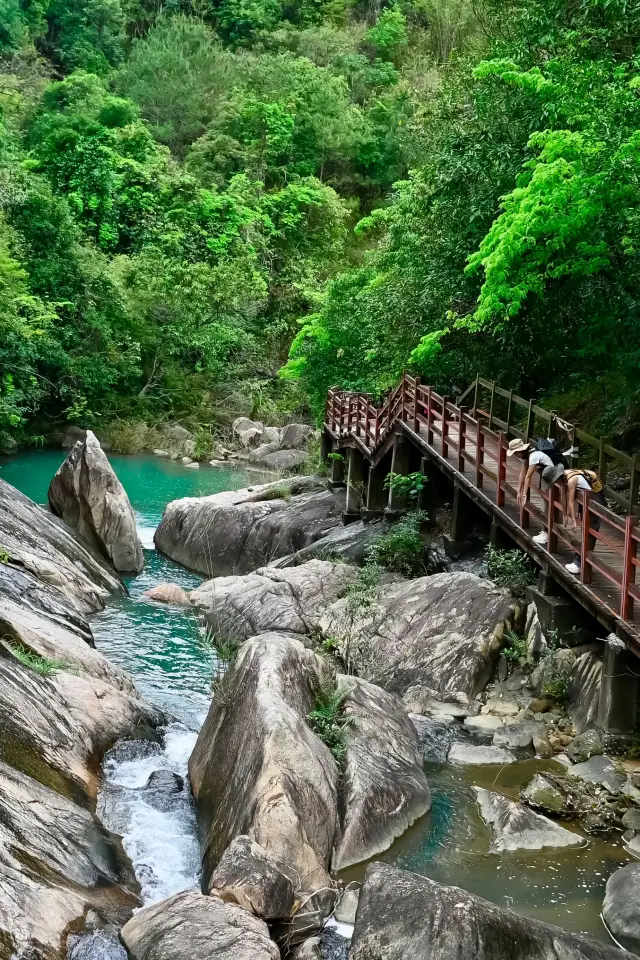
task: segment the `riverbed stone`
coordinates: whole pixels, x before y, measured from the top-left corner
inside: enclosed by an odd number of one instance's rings
[[[516,757],[507,750],[493,746],[483,746],[461,743],[453,743],[448,755],[448,762],[464,765],[477,765],[510,764],[516,762]]]
[[[254,447],[258,446],[261,441],[264,430],[264,424],[258,421],[254,421],[246,417],[238,417],[233,421],[232,428],[233,434],[245,448]]]
[[[452,694],[450,699],[446,700],[434,689],[424,684],[413,684],[407,688],[402,697],[407,713],[417,713],[445,721],[457,719],[463,720],[468,717],[476,717],[480,711],[480,704],[476,701],[471,700],[466,694],[459,692]]]
[[[135,878],[118,839],[104,830],[90,812],[36,780],[0,761],[0,953],[4,956],[59,960],[66,956],[64,942],[70,926],[80,927],[89,908],[98,910],[102,916],[119,926],[140,903],[136,893]]]
[[[314,705],[314,691],[331,679],[329,665],[290,634],[268,633],[249,639],[240,649],[223,696],[215,696],[188,765],[196,803],[203,855],[202,888],[209,891],[214,871],[227,847],[238,835],[247,835],[260,844],[291,880],[305,906],[295,917],[310,935],[332,906],[328,869],[338,823],[337,766],[333,756],[305,722]]]
[[[191,601],[189,595],[183,588],[176,584],[172,583],[168,583],[155,586],[144,592],[143,596],[148,599],[161,603],[180,606],[190,606]]]
[[[622,823],[625,828],[632,830],[637,833],[640,833],[640,809],[636,807],[632,807],[622,816]]]
[[[433,689],[444,701],[457,692],[472,698],[487,684],[499,651],[505,623],[513,616],[513,603],[504,591],[497,589],[489,582],[469,573],[443,573],[407,581],[382,585],[373,602],[354,614],[344,599],[333,604],[322,619],[320,627],[324,635],[336,638],[358,674],[395,692],[403,693],[414,684],[423,684]]]
[[[534,737],[538,734],[541,724],[531,721],[506,723],[494,732],[493,744],[498,747],[504,747],[508,749],[524,749],[532,747]]]
[[[473,717],[468,717],[464,719],[464,727],[472,732],[481,734],[493,737],[493,734],[502,727],[504,722],[502,718],[490,715],[480,715]]]
[[[359,900],[360,890],[359,886],[352,886],[344,890],[335,909],[334,916],[337,922],[352,925],[354,924]]]
[[[318,560],[312,560],[299,566],[282,569],[267,567],[243,576],[218,577],[206,582],[191,593],[190,600],[193,606],[205,611],[205,621],[215,634],[240,641],[271,630],[288,631],[298,634],[311,633],[317,629],[325,608],[341,596],[358,575],[358,569],[347,564]]]
[[[411,713],[407,715],[411,721],[418,736],[423,755],[424,763],[445,763],[452,743],[457,736],[459,726],[452,717],[436,718]]]
[[[566,799],[563,792],[542,774],[536,774],[521,792],[522,800],[533,807],[554,814],[559,814],[564,812],[566,808]]]
[[[533,920],[492,904],[459,888],[442,885],[420,875],[399,870],[382,863],[375,863],[368,868],[362,889],[349,960],[478,960],[484,958],[495,960],[631,960],[631,955],[619,951],[616,947]]]
[[[618,771],[610,758],[602,755],[597,755],[584,762],[572,766],[568,771],[569,776],[578,778],[605,788],[609,793],[618,794],[623,790],[626,780],[625,776]]]
[[[322,488],[321,481],[314,477],[288,478],[286,485],[287,500],[282,497],[284,482],[276,482],[238,491],[227,491],[207,497],[187,498],[169,503],[154,537],[157,549],[174,560],[209,577],[251,572],[277,559],[294,553],[321,538],[327,531],[340,524],[345,500],[344,490],[330,491]]]
[[[266,921],[288,918],[291,914],[295,899],[295,890],[292,882],[279,868],[262,847],[247,836],[239,836],[232,842],[223,855],[211,878],[208,894],[239,906]]]
[[[574,738],[572,742],[567,746],[566,752],[571,761],[575,764],[578,764],[588,760],[593,756],[602,755],[604,747],[601,735],[597,729],[592,729],[586,731]]]
[[[571,832],[525,806],[495,792],[478,787],[473,787],[482,817],[490,827],[492,837],[490,845],[490,852],[501,853],[519,850],[535,850],[580,847],[585,845],[584,839],[579,835]]]
[[[333,560],[339,559],[347,563],[361,566],[365,561],[367,550],[373,541],[388,531],[389,526],[386,522],[366,523],[362,521],[357,521],[352,523],[337,526],[329,530],[324,536],[287,558],[289,564],[303,563],[314,558],[318,559]]]
[[[621,946],[640,955],[640,863],[633,863],[619,869],[608,879],[602,911],[603,918],[611,934]]]
[[[602,662],[601,655],[588,651],[578,656],[573,665],[567,695],[566,710],[578,734],[595,726],[598,721],[602,671]]]
[[[252,457],[252,460],[258,465],[270,471],[294,471],[299,469],[305,465],[308,456],[306,450],[292,449],[281,449],[262,455],[260,458]]]
[[[208,897],[194,891],[180,893],[140,911],[122,928],[121,936],[133,960],[237,960],[280,960],[279,948],[270,940],[268,928],[264,922],[237,906],[225,902],[216,897]]]
[[[81,935],[73,935],[68,938],[67,945],[67,960],[128,960],[126,951],[119,940],[117,931],[106,931],[98,930],[93,932]]]
[[[640,835],[636,835],[631,839],[624,844],[625,850],[637,858],[640,858]]]
[[[111,562],[118,572],[140,573],[144,565],[144,555],[136,530],[135,516],[126,493],[92,431],[88,431],[85,440],[76,444],[56,473],[49,487],[48,498],[51,510],[79,533]]]
[[[123,585],[104,559],[72,529],[4,481],[0,479],[0,549],[7,559],[0,566],[0,574],[9,577],[8,570],[22,571],[33,576],[49,593],[64,595],[57,599],[62,603],[65,597],[71,601],[72,608],[86,614],[103,609],[105,600],[110,594],[123,592]]]
[[[341,782],[341,830],[332,858],[332,870],[339,871],[370,858],[386,849],[419,818],[429,811],[431,804],[430,790],[423,769],[423,755],[416,732],[403,708],[400,698],[363,679],[342,675],[337,678],[339,691],[346,692],[342,706],[342,714],[347,722],[344,733],[346,750]]]
[[[481,713],[504,718],[515,717],[520,711],[520,707],[515,701],[495,698],[488,701],[481,709]]]

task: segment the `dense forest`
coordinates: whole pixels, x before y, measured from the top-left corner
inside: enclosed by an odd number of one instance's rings
[[[406,367],[449,392],[464,388],[477,371],[615,434],[640,420],[640,0],[166,0],[0,0],[0,445],[41,442],[64,420],[100,429],[112,423],[177,418],[209,428],[240,412],[276,420],[294,412],[318,417],[328,385],[383,392]]]

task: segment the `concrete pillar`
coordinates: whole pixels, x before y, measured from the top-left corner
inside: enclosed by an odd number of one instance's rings
[[[410,473],[410,451],[408,442],[402,435],[398,434],[395,436],[392,456],[391,473],[398,475],[406,475]],[[393,517],[407,510],[407,494],[395,492],[390,488],[386,512],[388,516]]]
[[[348,453],[348,465],[346,506],[342,520],[346,523],[359,519],[362,504],[364,489],[364,458],[361,452],[355,448],[349,448]]]
[[[450,538],[454,543],[463,542],[470,539],[475,523],[475,505],[457,484],[454,488],[454,493],[452,507],[452,520]]]
[[[345,486],[345,459],[336,446],[334,446],[332,453],[340,455],[336,458],[330,458],[329,483],[329,488],[332,489],[340,488]]]
[[[321,456],[321,460],[323,463],[327,462],[329,454],[331,453],[333,441],[329,433],[325,430],[323,430],[321,436],[321,448],[320,452]]]
[[[489,535],[489,544],[496,549],[515,549],[516,545],[503,528],[492,519],[490,526]]]
[[[377,519],[384,514],[384,510],[388,500],[388,491],[384,488],[387,472],[385,467],[379,465],[376,467],[371,467],[369,471],[365,491],[365,505],[361,512],[361,516],[364,521]]]
[[[632,734],[636,728],[639,687],[638,662],[630,663],[630,657],[626,650],[625,643],[612,633],[606,638],[601,683],[599,710],[599,725],[606,734]]]

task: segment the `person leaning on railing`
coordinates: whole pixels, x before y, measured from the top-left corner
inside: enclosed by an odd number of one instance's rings
[[[584,490],[590,491],[593,500],[602,505],[606,505],[603,485],[597,474],[593,471],[587,470],[571,469],[564,472],[564,476],[567,486],[567,518],[565,526],[568,530],[575,530],[577,526],[576,517],[576,492]],[[572,562],[565,564],[565,568],[572,574],[579,575],[581,558],[580,554],[576,553]],[[601,519],[597,514],[592,514],[589,523],[590,528],[596,532],[600,529]],[[597,538],[594,534],[589,533],[587,547],[589,552],[594,549]],[[582,515],[582,504],[579,502],[579,510]]]

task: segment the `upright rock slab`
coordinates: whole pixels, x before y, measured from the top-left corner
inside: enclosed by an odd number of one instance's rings
[[[174,560],[209,577],[248,573],[310,545],[340,523],[345,501],[344,491],[329,491],[314,477],[300,477],[247,489],[198,498],[186,498],[169,503],[154,537],[157,549]]]
[[[180,893],[140,911],[123,927],[121,934],[133,960],[229,960],[280,960],[279,948],[270,940],[267,925],[241,908],[224,902],[218,898],[204,896],[196,892],[188,891]]]
[[[516,914],[493,905],[456,887],[441,885],[421,876],[376,863],[368,868],[361,892],[349,960],[632,960],[632,955],[613,947]]]
[[[640,955],[640,863],[635,862],[617,870],[607,881],[605,897],[602,910],[603,919],[612,935],[623,947]]]
[[[274,630],[305,634],[316,629],[327,606],[340,597],[357,576],[357,569],[346,564],[317,560],[313,560],[300,566],[282,569],[267,567],[243,576],[220,577],[206,582],[191,593],[190,598],[193,605],[205,611],[205,620],[216,634],[242,641],[256,635]]]
[[[49,504],[53,512],[81,534],[90,543],[107,557],[117,571],[139,573],[144,565],[143,549],[137,535],[134,513],[125,491],[115,474],[95,435],[88,430],[85,440],[76,444],[53,478],[48,493]]]
[[[119,926],[141,902],[136,895],[137,886],[118,839],[103,829],[89,812],[29,777],[0,762],[0,943],[0,958],[19,957],[52,960],[66,956],[64,941],[70,925],[79,925],[89,909],[95,909]]]
[[[249,639],[240,650],[224,695],[215,697],[188,765],[197,809],[203,853],[203,891],[211,890],[213,872],[229,844],[237,837],[245,834],[258,843],[292,881],[298,898],[330,887],[328,868],[337,828],[337,766],[329,750],[313,733],[304,720],[313,707],[313,690],[328,677],[328,666],[298,640],[286,634],[270,633]]]
[[[430,810],[431,801],[429,788],[423,769],[423,752],[416,732],[399,698],[366,681],[341,675],[338,687],[350,690],[343,704],[343,716],[352,720],[345,729],[346,745],[345,767],[341,785],[341,835],[333,853],[332,867],[337,871],[370,858],[388,848],[410,825]]]
[[[350,613],[344,599],[333,605],[322,619],[320,627],[325,636],[331,636],[340,642],[342,655],[352,663],[358,674],[395,692],[402,693],[413,685],[422,684],[446,699],[459,692],[473,698],[487,683],[500,647],[504,626],[513,616],[513,603],[504,591],[496,589],[491,583],[472,574],[455,572],[384,585],[373,603],[354,615]]]

